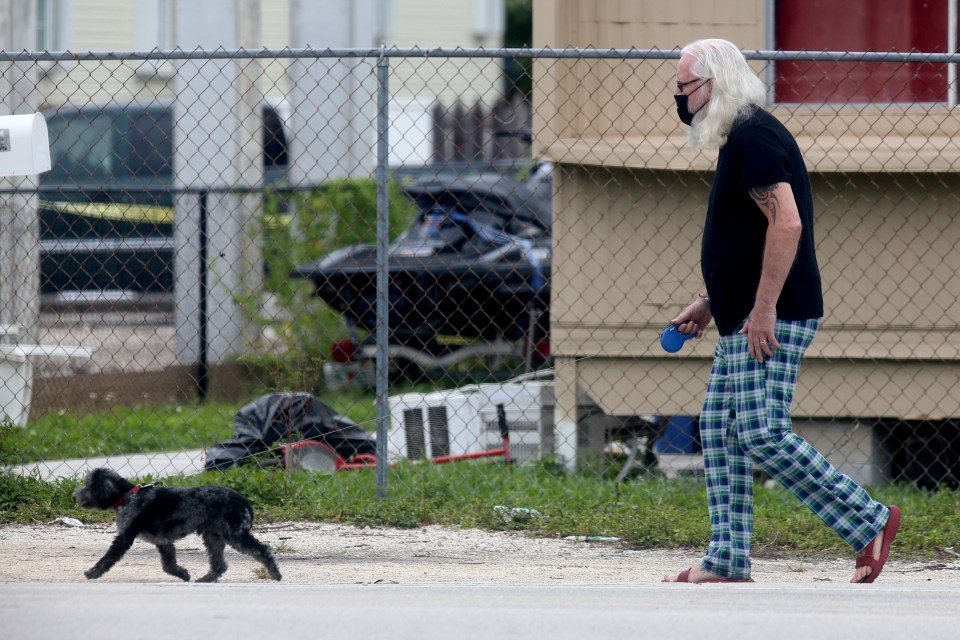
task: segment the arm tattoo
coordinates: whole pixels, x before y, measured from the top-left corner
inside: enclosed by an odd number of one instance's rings
[[[771,215],[771,224],[776,224],[777,213],[779,205],[779,200],[775,193],[778,184],[774,184],[761,187],[756,187],[749,189],[749,196],[762,208],[769,211]]]

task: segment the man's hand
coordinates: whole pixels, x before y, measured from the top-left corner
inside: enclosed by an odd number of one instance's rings
[[[763,310],[754,307],[746,323],[739,333],[747,335],[749,356],[762,364],[765,357],[773,357],[775,349],[782,347],[775,337],[775,328],[776,316],[775,309]]]
[[[694,335],[698,338],[702,337],[704,331],[712,320],[712,314],[710,310],[709,302],[705,298],[700,298],[688,306],[676,317],[670,323],[678,325],[678,331],[685,335]]]

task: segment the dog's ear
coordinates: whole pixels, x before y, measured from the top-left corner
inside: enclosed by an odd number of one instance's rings
[[[132,489],[134,485],[112,470],[104,468],[98,468],[91,471],[88,477],[88,485],[95,502],[101,508],[106,508],[112,506],[127,492]]]
[[[111,495],[122,493],[118,479],[111,473],[105,472],[105,470],[100,470],[99,479],[104,492]]]

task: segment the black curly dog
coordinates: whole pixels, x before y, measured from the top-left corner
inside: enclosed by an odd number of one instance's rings
[[[164,488],[152,485],[134,485],[110,469],[98,468],[88,473],[84,485],[74,492],[73,497],[82,508],[116,509],[117,534],[107,552],[85,575],[89,580],[101,577],[128,551],[137,537],[157,546],[164,571],[185,581],[191,580],[188,571],[177,563],[174,542],[194,532],[201,537],[208,553],[210,571],[196,582],[215,582],[228,569],[224,554],[226,544],[262,563],[271,579],[281,581],[281,574],[271,550],[251,534],[253,511],[249,500],[232,489],[213,485],[185,488]]]

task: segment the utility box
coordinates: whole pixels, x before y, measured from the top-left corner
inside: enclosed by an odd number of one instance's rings
[[[496,406],[503,405],[509,431],[511,459],[520,464],[537,460],[541,456],[552,452],[554,395],[552,381],[523,378],[502,383],[469,385],[455,389],[428,393],[408,393],[389,397],[391,428],[388,435],[388,452],[391,460],[428,458],[484,452],[502,447]]]

